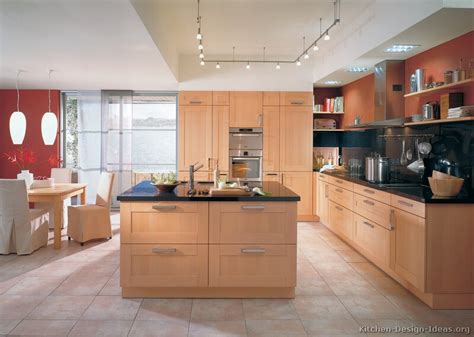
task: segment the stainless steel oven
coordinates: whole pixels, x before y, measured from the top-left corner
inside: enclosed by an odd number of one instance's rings
[[[229,150],[263,150],[263,128],[230,128],[229,133]]]
[[[262,155],[262,150],[230,150],[230,181],[243,182],[259,182],[263,180]]]

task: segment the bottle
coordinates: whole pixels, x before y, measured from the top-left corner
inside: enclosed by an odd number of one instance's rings
[[[334,165],[334,160],[332,152],[329,154],[328,163],[330,165]]]
[[[218,188],[218,182],[220,177],[219,164],[218,160],[216,160],[216,167],[213,172],[213,178],[214,188]]]

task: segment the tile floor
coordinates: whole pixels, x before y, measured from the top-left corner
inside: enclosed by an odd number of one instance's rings
[[[474,329],[474,311],[437,311],[431,310],[321,225],[317,223],[299,223],[298,232],[299,247],[298,254],[298,282],[295,300],[263,299],[122,299],[120,295],[119,278],[119,250],[118,215],[113,215],[115,237],[111,240],[89,243],[83,246],[63,238],[63,248],[59,251],[53,250],[51,244],[29,256],[0,256],[0,336],[118,336],[149,337],[272,337],[367,336],[359,331],[359,326],[403,327],[435,325],[442,326],[468,326]],[[382,334],[370,333],[369,336],[399,336],[400,334]]]

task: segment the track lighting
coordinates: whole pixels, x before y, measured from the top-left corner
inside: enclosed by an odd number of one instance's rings
[[[198,32],[196,36],[197,40],[202,40],[202,36],[200,28],[198,28]]]
[[[199,56],[200,59],[204,59],[204,55],[202,51],[201,52]]]
[[[324,37],[325,42],[326,41],[329,41],[330,39],[329,33],[327,29],[325,36]]]
[[[216,67],[216,69],[220,69],[221,67],[219,63],[220,62],[217,62]]]
[[[318,51],[319,49],[318,45],[316,44],[314,44],[313,51]]]
[[[202,59],[200,62],[201,67],[202,66],[206,65],[205,64],[205,63]]]
[[[301,66],[302,63],[301,62],[299,58],[296,63],[297,66]]]
[[[203,48],[202,42],[200,42],[198,48],[199,50],[203,50],[204,46]]]
[[[309,59],[309,55],[310,54],[306,53],[305,52],[304,59]]]
[[[281,68],[279,63],[277,63],[275,68],[278,70]]]
[[[247,62],[246,69],[250,69],[251,67],[249,62]]]

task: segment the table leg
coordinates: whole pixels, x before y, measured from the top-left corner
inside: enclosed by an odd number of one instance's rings
[[[56,197],[55,199],[54,197],[54,248],[56,249],[60,249],[61,247],[61,229],[63,214],[62,215],[63,209],[63,203],[61,198],[60,197]]]
[[[82,205],[85,205],[86,203],[86,187],[84,187],[81,194],[80,195],[80,201]]]

